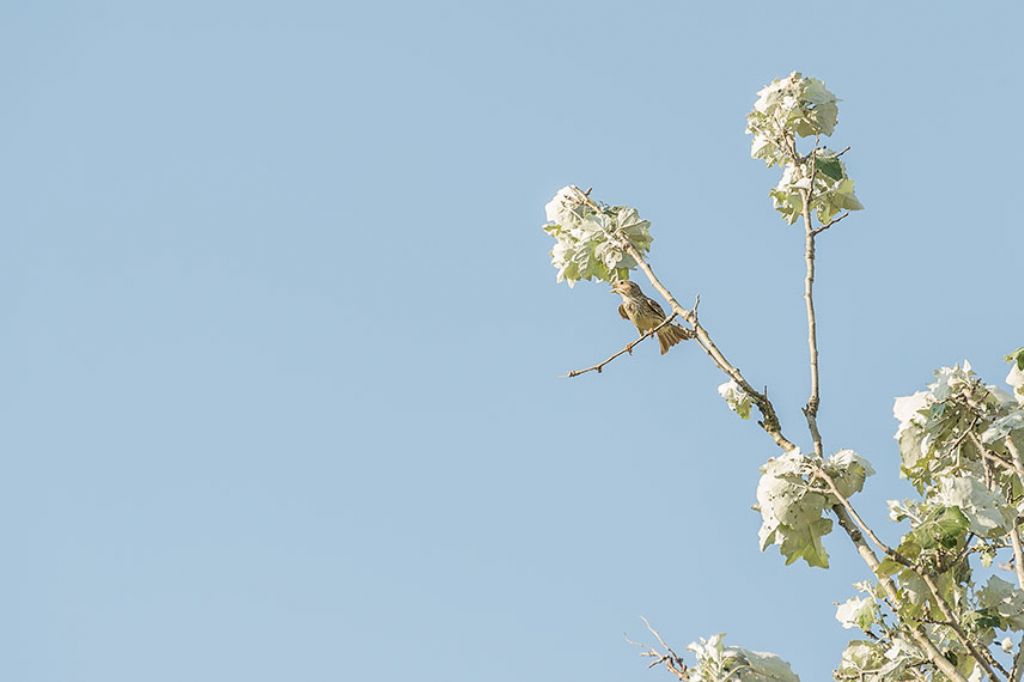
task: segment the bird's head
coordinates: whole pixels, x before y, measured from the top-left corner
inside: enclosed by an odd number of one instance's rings
[[[611,289],[613,293],[628,297],[637,297],[642,295],[642,291],[637,284],[629,280],[620,280],[613,283]]]

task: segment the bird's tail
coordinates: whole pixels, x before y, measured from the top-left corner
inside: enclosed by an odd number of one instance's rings
[[[661,328],[657,333],[661,354],[667,353],[670,348],[680,342],[688,339],[693,338],[693,333],[686,329],[676,324],[670,324]]]

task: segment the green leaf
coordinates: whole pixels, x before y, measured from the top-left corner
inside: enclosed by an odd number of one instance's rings
[[[817,171],[834,180],[841,180],[844,176],[844,170],[839,158],[832,156],[831,157],[821,156],[815,161]]]
[[[916,516],[916,520],[912,521],[912,530],[902,537],[898,550],[902,555],[914,561],[924,550],[948,550],[960,547],[970,525],[964,514],[956,507],[933,506],[927,503],[912,503],[907,505]]]
[[[886,558],[881,561],[875,573],[879,578],[887,578],[892,576],[899,572],[903,568],[901,564],[892,559]]]
[[[971,531],[982,537],[995,537],[1005,534],[1011,526],[1016,516],[1015,510],[981,481],[970,475],[964,475],[957,477],[942,477],[937,488],[931,497],[938,503],[947,506],[941,517],[937,519],[935,527],[942,533],[943,543],[952,542],[951,534],[962,532],[960,517],[963,517]],[[957,509],[960,513],[959,517],[954,513]]]

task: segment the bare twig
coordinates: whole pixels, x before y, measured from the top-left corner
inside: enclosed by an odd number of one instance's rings
[[[834,218],[824,225],[821,226],[812,230],[812,235],[816,237],[820,234],[841,221],[850,215],[849,212],[844,212],[844,213]]]
[[[632,645],[645,649],[640,655],[646,657],[654,659],[647,668],[652,668],[662,665],[678,679],[684,681],[689,679],[688,667],[682,657],[677,654],[663,639],[659,633],[654,629],[646,618],[641,617],[648,631],[656,638],[664,651],[660,651],[654,647],[632,640],[626,635],[626,641]]]
[[[655,334],[662,328],[669,324],[677,317],[677,313],[674,312],[658,325],[628,344],[622,349],[612,355],[605,360],[601,362],[586,368],[577,370],[573,370],[567,373],[566,378],[572,378],[593,371],[601,373],[605,366],[624,354],[628,353],[631,354],[635,346]]]

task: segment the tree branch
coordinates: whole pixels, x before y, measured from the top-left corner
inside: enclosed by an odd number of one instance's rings
[[[593,371],[601,373],[604,367],[622,355],[627,353],[632,354],[633,348],[640,343],[653,335],[663,327],[669,324],[677,317],[677,313],[674,312],[658,325],[628,344],[622,349],[612,355],[602,362],[583,369],[569,371],[566,377],[571,378]]]
[[[1010,537],[1013,550],[1015,571],[1018,579],[1018,586],[1024,590],[1024,548],[1022,548],[1022,541],[1017,518],[1011,528]],[[1023,486],[1024,484],[1024,457],[1009,435],[1005,441],[1007,449],[1010,453],[1013,466]],[[1009,679],[1013,682],[1020,682],[1024,676],[1024,638],[1023,636],[1013,660],[1012,672]]]
[[[816,168],[815,158],[812,156],[811,188],[803,192],[803,218],[805,226],[805,262],[806,270],[804,292],[808,329],[808,341],[811,385],[809,397],[803,410],[813,442],[815,454],[820,458],[824,457],[822,439],[816,419],[820,403],[820,386],[818,352],[816,329],[816,318],[813,295],[813,289],[815,273],[815,233],[810,212],[810,206],[813,195],[813,187]]]
[[[1005,675],[1009,676],[1009,674],[985,647],[978,648],[962,629],[957,621],[950,607],[940,593],[939,589],[930,573],[920,571],[918,573],[924,581],[943,615],[948,620],[947,626],[951,628],[976,661],[981,665],[991,680],[998,682],[999,678],[996,674],[993,666],[997,667]]]
[[[626,240],[623,245],[653,286],[677,314],[693,326],[696,340],[721,369],[747,393],[763,415],[762,427],[785,452],[796,446],[783,436],[774,407],[765,394],[757,391],[745,380],[740,371],[727,360],[711,339],[694,312],[683,308],[657,277],[637,249]],[[876,576],[880,562],[865,540],[843,503],[832,507],[838,521],[853,542],[862,558]],[[926,653],[930,661],[947,677],[955,682],[968,682],[950,661],[946,659],[920,625],[910,631],[911,637]],[[888,578],[879,578],[888,599],[898,607],[902,602],[895,584]],[[885,546],[864,523],[865,530],[881,547]],[[815,415],[809,416],[809,425]],[[845,504],[853,509],[847,499]],[[815,445],[820,448],[820,439]]]
[[[1024,485],[1024,457],[1011,438],[1008,436],[1005,440],[1006,447],[1011,456],[1011,460],[1014,468],[1019,478],[1022,485]]]
[[[1021,682],[1022,676],[1024,673],[1024,637],[1018,646],[1018,650],[1014,658],[1012,672],[1010,678],[1011,682]]]
[[[657,277],[650,266],[636,248],[627,240],[622,240],[622,246],[637,263],[639,268],[647,277],[651,284],[669,305],[674,312],[691,325],[697,342],[723,372],[738,384],[744,392],[748,394],[761,413],[763,419],[758,423],[784,452],[795,449],[796,445],[782,434],[781,427],[776,411],[766,393],[759,392],[745,379],[739,369],[729,362],[713,341],[707,331],[700,323],[695,309],[689,310],[683,307]]]
[[[809,187],[803,191],[802,217],[805,229],[805,269],[804,296],[807,320],[810,375],[810,394],[803,410],[812,439],[816,457],[823,459],[823,441],[817,422],[817,416],[820,405],[820,380],[815,308],[813,297],[816,259],[815,240],[818,234],[843,219],[845,215],[816,230],[813,225],[811,209],[816,171],[816,156],[813,151],[809,156],[811,167]],[[862,557],[878,578],[889,598],[895,605],[900,603],[899,595],[891,579],[878,576],[878,558],[864,540],[861,530],[888,556],[905,566],[914,568],[911,562],[880,540],[861,518],[847,498],[839,492],[830,475],[819,467],[818,474],[827,484],[840,503],[832,507],[837,519],[854,543]],[[938,650],[919,625],[913,632],[914,639],[925,648],[929,658],[946,676],[956,680],[964,679]],[[966,638],[962,637],[963,642],[978,662],[991,674],[991,665]],[[940,608],[949,608],[937,593],[935,599],[941,603]],[[954,630],[961,636],[963,632],[958,627]],[[930,576],[921,575],[928,581]]]
[[[882,541],[878,537],[861,518],[847,498],[839,492],[831,476],[820,467],[815,475],[828,485],[830,491],[841,503],[833,508],[841,507],[848,519],[852,519],[858,528],[865,533],[884,554],[911,570],[925,582],[944,617],[949,621],[948,625],[954,632],[978,663],[984,668],[991,679],[998,680],[992,668],[997,666],[1004,674],[1009,675],[985,647],[977,647],[958,624],[950,607],[939,591],[931,574],[915,564]]]
[[[877,556],[866,542],[844,507],[840,503],[831,507],[840,525],[852,541],[862,559],[871,571],[877,576],[889,602],[898,610],[903,605],[899,593],[891,578],[879,576],[878,571],[880,564]],[[940,652],[924,630],[923,626],[918,625],[910,629],[909,635],[924,651],[931,663],[947,677],[955,682],[968,682],[952,663]]]
[[[685,309],[661,282],[641,254],[628,239],[620,235],[619,240],[622,247],[637,263],[638,268],[642,270],[652,285],[670,306],[673,312],[681,317],[692,326],[695,337],[700,345],[720,369],[739,385],[742,390],[747,393],[762,415],[762,419],[759,424],[783,451],[795,450],[796,445],[782,434],[781,427],[775,408],[767,396],[767,388],[764,393],[755,390],[743,376],[739,369],[729,362],[715,344],[706,330],[699,322],[696,302],[692,310]],[[600,208],[589,195],[591,190],[583,191],[576,188],[583,200],[599,212]]]
[[[883,542],[863,520],[853,506],[849,499],[840,492],[835,484],[834,479],[824,469],[819,466],[814,475],[822,480],[828,485],[830,493],[839,500],[840,504],[861,531],[868,536],[877,547],[887,556],[906,567],[913,567],[913,563],[900,553]]]

